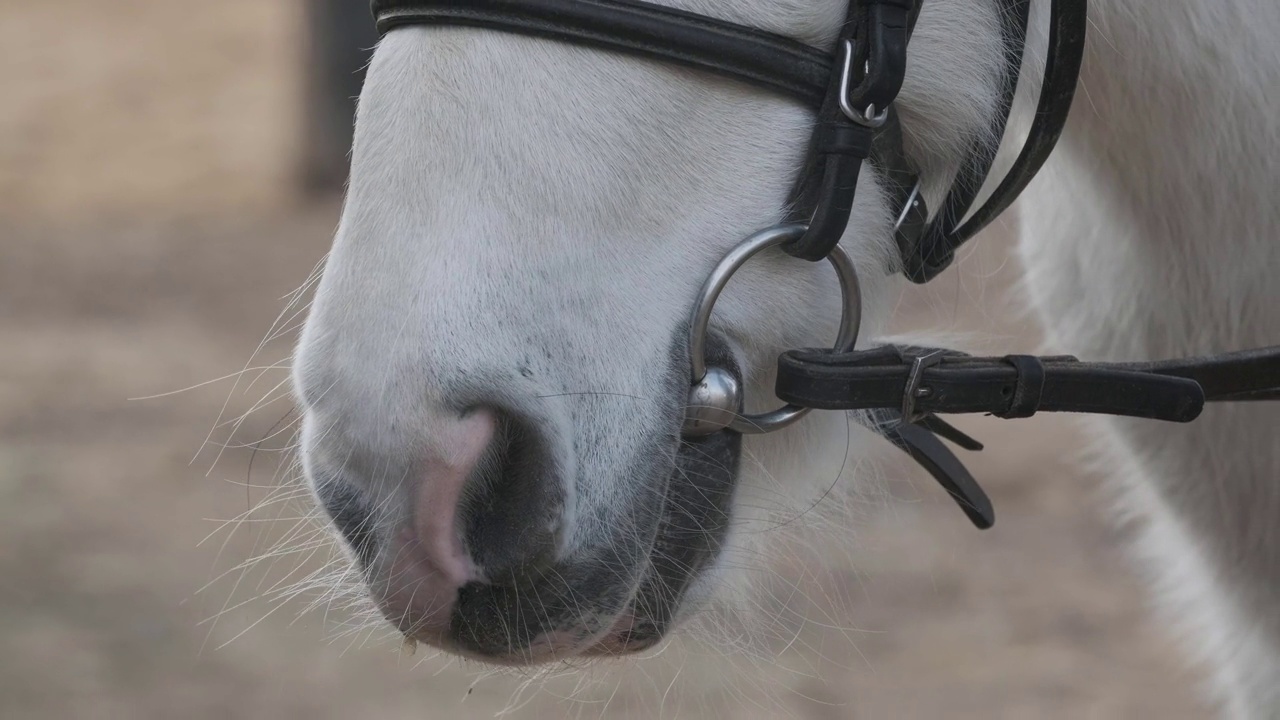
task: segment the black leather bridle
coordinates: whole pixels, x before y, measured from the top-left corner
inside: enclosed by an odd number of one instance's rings
[[[923,0],[852,0],[832,54],[783,36],[696,14],[635,0],[372,0],[373,11],[382,34],[405,25],[463,25],[545,37],[663,60],[711,72],[792,97],[818,112],[809,161],[797,185],[791,213],[810,227],[805,236],[783,248],[793,256],[816,261],[826,257],[842,236],[848,223],[862,163],[869,158],[882,172],[893,193],[901,221],[897,230],[902,272],[915,282],[927,282],[951,264],[956,250],[1009,207],[1048,158],[1064,126],[1076,86],[1086,32],[1086,0],[1053,0],[1048,59],[1038,110],[1023,150],[1004,180],[983,205],[969,212],[995,158],[995,145],[976,140],[938,212],[929,213],[918,191],[919,178],[902,152],[897,113],[892,107],[905,77],[908,44]],[[997,137],[1004,131],[1021,67],[1031,0],[1002,0],[1002,32],[1007,50]]]
[[[867,160],[877,169],[897,208],[898,271],[917,284],[929,281],[950,265],[958,249],[1009,207],[1045,163],[1065,127],[1084,55],[1088,0],[1051,0],[1047,61],[1035,116],[1020,155],[982,205],[975,201],[996,160],[996,144],[975,139],[940,206],[931,213],[920,194],[920,177],[902,149],[902,132],[894,105],[906,72],[909,43],[923,0],[852,0],[831,53],[780,35],[638,0],[373,0],[372,7],[381,34],[406,25],[461,25],[543,37],[662,60],[714,73],[791,97],[817,112],[808,159],[792,193],[791,218],[804,224],[802,233],[780,247],[794,257],[817,262],[831,255],[846,230],[862,166]],[[972,451],[983,447],[937,417],[938,413],[986,413],[1005,418],[1024,418],[1043,411],[1099,413],[1182,422],[1194,420],[1206,401],[1280,400],[1280,348],[1150,364],[1082,363],[1071,357],[974,358],[947,349],[888,347],[846,352],[794,350],[781,355],[776,390],[780,398],[802,408],[868,411],[881,433],[921,464],[947,489],[974,523],[984,528],[995,522],[991,502],[939,436]],[[1024,55],[1031,0],[993,0],[999,4],[1005,55],[995,138],[1002,136],[1010,113]]]

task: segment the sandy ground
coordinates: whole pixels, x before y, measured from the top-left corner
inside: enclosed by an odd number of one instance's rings
[[[657,659],[609,671],[533,684],[522,692],[520,677],[489,677],[444,659],[406,656],[397,646],[361,635],[343,637],[341,608],[304,612],[306,599],[276,604],[270,598],[319,562],[303,553],[218,578],[290,530],[295,509],[259,511],[232,533],[219,527],[266,497],[288,455],[233,446],[272,436],[290,408],[283,398],[249,414],[216,465],[217,446],[200,450],[232,388],[226,381],[155,400],[131,400],[197,385],[243,369],[289,294],[321,258],[338,213],[334,202],[302,202],[292,193],[298,109],[297,6],[277,0],[165,3],[155,0],[63,0],[57,3],[0,3],[0,58],[8,68],[0,108],[0,650],[0,718],[490,718],[519,699],[513,718],[1073,718],[1206,718],[1172,640],[1145,613],[1142,594],[1122,555],[1122,538],[1106,523],[1099,481],[1081,469],[1079,433],[1059,418],[1008,424],[978,419],[964,424],[990,446],[972,465],[996,500],[1000,523],[987,534],[974,531],[935,488],[903,466],[891,502],[858,514],[851,553],[798,554],[776,570],[807,590],[787,603],[804,617],[777,663],[729,663],[724,642],[680,641]],[[1033,349],[1035,330],[1009,318],[1007,241],[995,236],[926,294],[913,296],[902,309],[904,326],[983,332],[1015,349]],[[229,418],[278,396],[287,372],[277,367],[231,396]],[[289,353],[288,332],[261,352],[255,365],[277,364]],[[286,446],[287,432],[265,445]]]

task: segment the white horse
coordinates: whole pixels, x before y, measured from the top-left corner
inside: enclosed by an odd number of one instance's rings
[[[742,463],[732,442],[682,442],[680,428],[689,380],[683,334],[691,304],[710,267],[745,236],[780,220],[811,131],[811,112],[787,99],[708,74],[553,41],[473,29],[415,27],[390,32],[377,49],[361,99],[350,188],[340,228],[296,357],[295,388],[304,408],[302,459],[314,491],[359,559],[373,600],[402,632],[450,651],[498,664],[528,664],[575,656],[616,654],[652,646],[716,593],[731,591],[753,536],[741,532],[779,481],[800,510],[820,496],[844,462],[865,455],[873,438],[837,413],[815,413],[784,433],[743,440]],[[1136,360],[1210,353],[1280,342],[1280,41],[1280,5],[1272,0],[1095,0],[1080,96],[1059,150],[1021,202],[1021,248],[1029,294],[1057,348],[1091,359]],[[1142,548],[1160,571],[1159,594],[1193,627],[1228,718],[1280,718],[1280,410],[1256,405],[1215,407],[1190,426],[1094,419],[1132,512],[1144,521]],[[923,170],[931,204],[970,140],[995,124],[1002,51],[995,0],[927,0],[919,20],[900,106],[908,156]],[[714,352],[743,375],[752,404],[768,404],[774,359],[784,348],[828,344],[840,308],[831,269],[775,255],[752,261],[717,306]],[[883,276],[893,254],[891,210],[867,171],[844,242],[862,272],[866,311],[862,344],[874,343],[903,281]],[[828,47],[846,9],[846,0],[663,0],[681,7]],[[1047,0],[1034,0],[1031,47],[1043,45]]]

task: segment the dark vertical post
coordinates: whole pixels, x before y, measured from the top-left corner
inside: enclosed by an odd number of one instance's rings
[[[347,179],[356,100],[362,87],[365,68],[377,39],[368,0],[305,0],[308,27],[305,66],[305,121],[301,179],[305,190],[314,194],[341,191]]]

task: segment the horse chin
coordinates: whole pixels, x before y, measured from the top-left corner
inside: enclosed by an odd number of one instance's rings
[[[583,657],[604,658],[632,655],[653,649],[673,633],[694,608],[690,592],[719,559],[729,529],[731,505],[741,447],[741,436],[729,431],[707,437],[684,441],[673,469],[664,506],[664,516],[649,556],[644,576],[626,611],[616,617],[610,629],[578,654]]]

